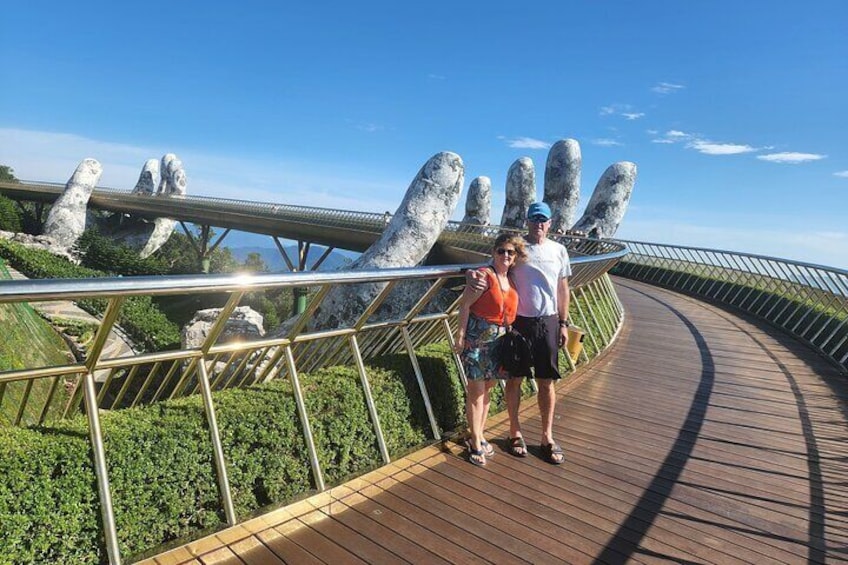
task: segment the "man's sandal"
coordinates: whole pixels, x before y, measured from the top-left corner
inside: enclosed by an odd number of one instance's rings
[[[560,446],[555,443],[550,443],[546,445],[541,445],[541,454],[543,459],[547,462],[554,465],[561,465],[564,461],[564,454]]]
[[[468,458],[469,462],[476,466],[482,466],[486,464],[486,458],[483,449],[478,449],[476,450],[469,447],[468,452]]]
[[[526,444],[523,437],[509,437],[508,440],[508,446],[507,444],[508,451],[512,456],[523,458],[527,456],[528,452]]]

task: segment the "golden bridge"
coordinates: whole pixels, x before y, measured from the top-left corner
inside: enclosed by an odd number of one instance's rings
[[[503,448],[508,426],[503,414],[492,417],[490,434],[498,454],[483,468],[466,463],[457,429],[445,429],[439,418],[431,365],[421,351],[432,343],[450,343],[456,315],[455,293],[468,266],[482,262],[498,228],[449,224],[423,267],[380,271],[306,272],[244,276],[202,275],[0,282],[0,305],[100,299],[106,306],[85,361],[0,372],[0,408],[14,402],[12,426],[39,428],[84,412],[94,493],[69,493],[96,502],[99,546],[90,549],[96,560],[119,563],[127,559],[149,563],[654,563],[827,563],[848,561],[848,271],[748,254],[647,243],[560,237],[574,258],[572,317],[586,332],[583,350],[576,359],[563,357],[570,374],[561,385],[554,433],[567,455],[563,466],[544,464],[532,442],[541,428],[532,400],[523,402],[522,421],[531,452],[527,459],[512,458]],[[200,397],[216,491],[214,508],[204,510],[221,518],[211,529],[155,547],[133,547],[122,516],[128,497],[143,497],[144,485],[129,483],[110,446],[120,440],[100,424],[109,413]],[[223,417],[221,393],[276,381],[289,382],[295,412],[279,416],[296,420],[308,468],[310,491],[276,506],[246,511],[239,506],[234,447],[237,421]],[[362,251],[378,238],[385,224],[384,215],[208,198],[159,199],[99,188],[89,202],[96,208],[270,235],[281,249],[280,238]],[[320,434],[300,376],[331,366],[353,367],[365,402],[379,462],[363,473],[340,480],[318,447]],[[223,311],[202,346],[111,357],[103,354],[105,341],[132,297],[190,296],[224,294]],[[387,355],[405,359],[429,435],[424,445],[411,452],[395,452],[374,394],[370,361]],[[249,292],[310,287],[311,302],[283,336],[219,343],[227,319]],[[310,331],[306,323],[332,288],[378,282],[385,288],[352,325],[330,331]],[[59,184],[0,184],[2,194],[27,201],[50,202],[62,192]],[[417,292],[407,311],[387,319],[374,315],[391,292]],[[9,532],[20,519],[0,506],[1,528]],[[60,411],[54,401],[69,383],[73,384]],[[461,388],[463,373],[455,357],[451,371]],[[138,460],[171,447],[153,444]],[[149,499],[148,509],[172,503]],[[52,434],[76,433],[60,426]]]

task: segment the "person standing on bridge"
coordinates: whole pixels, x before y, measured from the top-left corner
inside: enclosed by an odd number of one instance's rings
[[[525,236],[527,259],[512,270],[512,276],[519,298],[515,328],[528,342],[533,353],[533,374],[538,386],[538,403],[542,421],[541,444],[542,458],[553,465],[563,464],[564,458],[562,450],[553,437],[553,425],[556,403],[555,383],[562,377],[558,368],[559,348],[566,348],[568,337],[570,293],[568,280],[571,270],[568,252],[562,244],[548,239],[552,214],[549,206],[542,201],[530,205],[527,212],[528,232]],[[513,455],[526,458],[528,451],[521,430],[518,414],[520,403],[522,378],[531,374],[516,374],[507,379],[505,394],[509,416],[510,428],[507,449]],[[478,292],[487,287],[488,282],[478,269],[466,272],[467,283]]]
[[[466,403],[466,417],[470,435],[468,439],[469,461],[475,465],[484,465],[487,457],[494,456],[494,448],[486,441],[484,431],[490,405],[490,391],[497,379],[507,376],[500,365],[495,344],[515,319],[518,300],[518,295],[510,280],[509,273],[512,267],[525,258],[524,240],[517,235],[504,234],[495,239],[492,254],[492,264],[481,270],[487,282],[484,289],[478,290],[472,285],[466,285],[460,300],[459,316],[455,339],[455,350],[460,356],[467,380]]]

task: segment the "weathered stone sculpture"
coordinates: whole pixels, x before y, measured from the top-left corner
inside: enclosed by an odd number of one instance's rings
[[[615,163],[607,168],[596,186],[591,198],[580,220],[573,226],[573,230],[583,232],[590,237],[597,238],[610,238],[615,234],[627,208],[637,174],[637,168],[634,163],[625,161]]]
[[[156,193],[156,180],[160,175],[159,161],[155,159],[148,159],[143,167],[138,180],[132,192],[133,194],[152,195]]]
[[[349,270],[383,269],[415,266],[425,258],[446,225],[457,204],[464,180],[464,166],[460,157],[453,152],[441,152],[426,162],[410,185],[404,198],[381,237],[350,266]],[[385,287],[385,283],[368,284],[335,287],[327,296],[310,321],[309,330],[330,329],[353,324],[379,292]],[[398,292],[386,299],[379,311],[374,315],[378,318],[392,316],[409,308],[407,293]],[[274,333],[285,333],[286,323]],[[411,298],[416,301],[420,294]]]
[[[162,157],[160,166],[160,162],[154,159],[147,160],[132,193],[160,197],[180,197],[186,194],[187,179],[181,162],[174,154],[170,153]],[[139,249],[139,253],[142,258],[148,257],[161,247],[171,237],[177,222],[172,218],[161,217],[151,223],[145,220],[139,220],[123,226],[121,230],[113,235],[114,239],[134,248]],[[160,180],[157,187],[154,181],[158,176]]]
[[[161,163],[161,178],[158,190],[158,195],[169,196],[177,195],[181,196],[186,194],[187,179],[184,171],[182,162],[174,154],[170,153],[163,156]]]
[[[522,229],[526,228],[526,212],[530,204],[536,201],[536,189],[534,164],[529,157],[521,157],[510,166],[507,176],[506,185],[506,199],[500,225],[507,228]]]
[[[53,239],[60,248],[69,249],[75,244],[86,228],[86,209],[89,198],[102,173],[102,167],[97,160],[88,158],[81,162],[69,180],[63,193],[55,202],[51,208],[44,226],[43,234]]]
[[[469,190],[466,198],[465,215],[462,221],[463,224],[481,226],[486,226],[490,224],[491,201],[491,180],[485,176],[479,176],[470,183]]]
[[[575,218],[580,195],[582,159],[579,143],[573,139],[565,139],[556,142],[551,148],[547,158],[544,181],[544,195],[543,200],[551,207],[553,214],[551,228],[551,233],[564,233],[573,223]]]

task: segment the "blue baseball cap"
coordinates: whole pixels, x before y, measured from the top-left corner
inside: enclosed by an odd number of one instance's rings
[[[545,202],[535,202],[529,206],[527,213],[527,218],[530,220],[546,221],[551,219],[552,215],[550,207]]]

